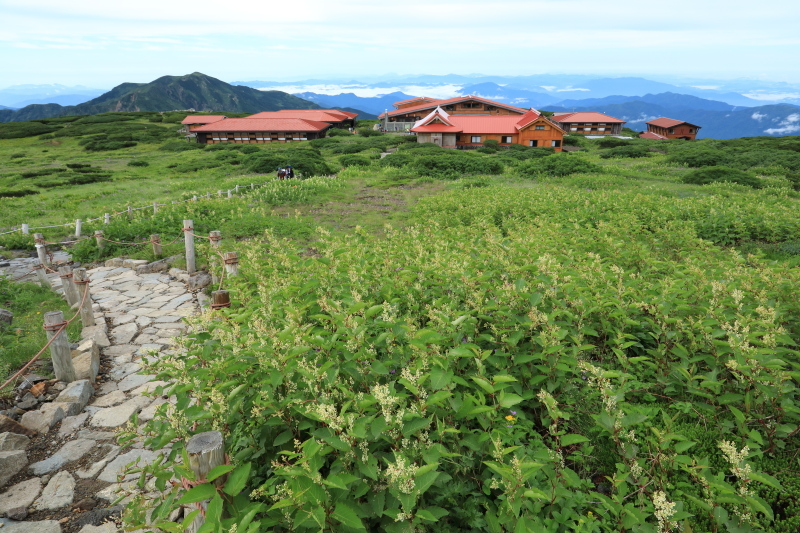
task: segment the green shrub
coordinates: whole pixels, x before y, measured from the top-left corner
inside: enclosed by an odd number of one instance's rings
[[[357,131],[358,135],[362,137],[370,137],[381,136],[385,135],[382,132],[375,130],[371,128],[359,128]]]
[[[615,137],[607,137],[597,141],[596,143],[599,147],[604,148],[613,148],[630,145],[631,141],[626,139],[622,139]]]
[[[34,190],[30,189],[18,189],[14,190],[10,189],[4,189],[0,191],[0,197],[12,198],[13,197],[23,197],[25,196],[39,194],[39,191]]]
[[[586,140],[583,136],[577,135],[565,135],[562,142],[563,146],[572,146],[585,147],[589,141]]]
[[[670,155],[667,160],[670,163],[680,164],[695,168],[707,166],[716,166],[722,164],[726,158],[726,154],[719,150],[715,150],[707,148],[692,148],[684,149]]]
[[[342,167],[359,166],[369,166],[371,163],[370,159],[364,156],[360,155],[343,155],[338,158],[340,163]]]
[[[201,150],[205,149],[208,145],[199,143],[188,142],[184,141],[173,141],[164,144],[159,147],[159,150],[163,151],[172,152],[180,152],[194,150]],[[219,145],[209,145],[211,146],[221,146]]]
[[[16,159],[25,157],[27,155],[24,153],[13,153],[8,157],[11,159]]]
[[[761,188],[761,181],[756,177],[746,172],[736,169],[720,166],[711,166],[693,170],[681,177],[681,182],[689,184],[705,185],[720,182],[729,182],[756,188]]]
[[[554,157],[548,157],[541,159],[529,161],[523,163],[516,168],[520,176],[529,177],[538,174],[543,174],[553,176],[565,176],[577,173],[594,173],[601,172],[602,168],[597,165],[577,156],[564,154]]]
[[[238,151],[243,154],[250,154],[260,152],[261,150],[258,145],[248,144],[242,144],[244,145],[239,145]]]
[[[149,166],[149,162],[144,160],[132,160],[127,163],[127,166],[134,167],[145,167]]]
[[[603,151],[599,156],[604,159],[617,158],[643,158],[648,156],[649,152],[649,148],[644,145],[623,145]]]
[[[329,137],[351,137],[354,135],[346,129],[338,128],[333,128],[328,130],[326,134]]]
[[[0,123],[0,139],[9,139],[29,137],[55,132],[61,128],[59,126],[47,125],[40,122],[29,121],[31,122],[22,122]]]
[[[333,172],[319,152],[309,146],[307,149],[299,148],[265,151],[248,155],[243,162],[248,171],[256,173],[269,174],[274,174],[279,167],[292,166],[296,174],[300,174],[305,178],[313,176],[333,174]]]
[[[348,144],[340,143],[330,147],[329,150],[332,154],[353,154],[358,153],[364,150],[364,146],[359,143]]]

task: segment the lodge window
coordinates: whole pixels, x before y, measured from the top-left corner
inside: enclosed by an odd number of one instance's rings
[[[505,144],[509,144],[512,143],[512,137],[510,136],[502,136],[501,139],[501,143]]]
[[[551,146],[554,147],[560,147],[561,145],[561,141],[559,140],[555,140],[551,141]]]
[[[577,132],[578,130],[578,128],[577,127],[574,127],[570,128],[570,131],[574,131]]]
[[[480,143],[481,141],[481,137],[479,136],[471,136],[471,143]]]
[[[669,134],[673,134],[675,133],[674,129],[670,129],[669,132]]]
[[[536,125],[534,130],[541,131],[545,130],[545,126],[543,125]]]
[[[538,141],[536,140],[530,140],[529,142],[529,146],[532,147],[537,147],[538,145]]]
[[[479,109],[483,107],[483,103],[473,102],[465,102],[461,104],[461,107],[465,109]]]
[[[692,128],[690,128],[689,131],[690,134],[694,134],[695,132],[696,131]]]

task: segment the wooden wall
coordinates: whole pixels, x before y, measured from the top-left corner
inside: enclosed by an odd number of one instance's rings
[[[649,124],[648,125],[648,131],[664,136],[670,139],[674,139],[685,138],[689,140],[695,140],[699,128],[687,124],[683,124],[670,128],[665,128]]]

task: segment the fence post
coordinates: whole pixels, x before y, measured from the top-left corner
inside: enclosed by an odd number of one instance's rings
[[[227,190],[227,198],[230,199],[232,198],[232,192],[229,188],[229,190]]]
[[[80,297],[73,281],[72,266],[63,266],[58,268],[59,276],[62,281],[62,285],[65,297],[68,303],[71,307],[80,303]]]
[[[128,206],[127,209],[128,218],[129,220],[133,220],[133,210],[131,206]]]
[[[159,203],[155,202],[153,204],[153,213],[154,215],[157,214],[158,210],[158,204]]]
[[[229,277],[234,277],[238,275],[238,265],[239,261],[237,252],[226,252],[223,257],[226,271]]]
[[[47,276],[44,263],[41,262],[33,267],[42,286],[52,289],[52,286],[48,277]]]
[[[76,228],[75,233],[75,237],[78,238],[81,236],[82,224],[82,220],[80,219],[76,219],[76,223],[75,224]]]
[[[222,190],[218,190],[217,193],[217,195],[221,197],[223,193]]]
[[[193,229],[193,220],[183,220],[183,229],[185,237],[186,264],[188,273],[192,274],[196,271],[195,252]]]
[[[23,223],[21,226],[22,233],[27,235],[28,233],[29,235],[29,224]]]
[[[104,224],[109,224],[110,222],[110,215],[109,213],[105,213],[104,216]]]
[[[105,247],[104,232],[101,230],[97,230],[94,232],[94,236],[96,240],[97,246],[99,250],[103,250]]]
[[[224,442],[221,432],[217,431],[209,431],[192,436],[188,441],[185,448],[189,458],[189,465],[198,480],[206,479],[209,472],[214,468],[225,463]],[[201,512],[186,530],[186,533],[196,533],[206,520]],[[212,482],[220,488],[226,480],[226,476],[220,476]],[[205,511],[208,505],[209,499],[195,504],[196,508],[201,508]]]
[[[48,264],[47,253],[45,242],[43,234],[39,233],[35,233],[34,237],[37,253],[40,263],[44,264]]]
[[[216,270],[219,264],[218,253],[212,252],[209,260],[210,266],[210,270],[212,277],[212,283],[216,284],[219,283],[219,277]],[[221,232],[217,230],[218,231],[211,231],[209,235],[210,239],[210,246],[212,250],[220,247],[222,238],[221,236]]]
[[[211,310],[218,310],[224,308],[230,307],[231,304],[230,301],[229,291],[225,290],[212,291],[212,302],[210,306]]]
[[[153,252],[156,257],[160,257],[162,252],[161,242],[159,234],[154,234],[150,236],[150,240],[152,244],[153,248]]]
[[[252,182],[250,185],[251,190],[253,190],[255,186]]]
[[[72,361],[70,345],[67,338],[66,331],[60,328],[67,326],[62,311],[52,311],[44,314],[44,327],[48,340],[55,338],[50,345],[50,349],[54,372],[57,379],[67,383],[74,381],[77,379],[74,367]]]
[[[235,193],[238,194],[239,194],[239,187],[238,183],[235,187]]]
[[[78,290],[81,300],[79,300],[80,306],[80,317],[84,328],[96,325],[92,305],[92,301],[89,292],[89,282],[87,273],[85,268],[78,268],[73,271],[73,280]]]

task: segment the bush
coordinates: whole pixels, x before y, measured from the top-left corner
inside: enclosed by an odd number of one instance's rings
[[[145,167],[150,166],[148,162],[144,160],[132,160],[127,163],[127,166],[134,167]]]
[[[522,164],[518,167],[518,171],[521,176],[529,177],[530,175],[542,174],[553,176],[565,176],[577,173],[594,173],[599,172],[603,169],[597,165],[577,156],[563,154],[557,157],[549,157],[533,161],[528,161]]]
[[[364,156],[358,155],[344,155],[339,158],[339,162],[342,167],[359,166],[369,166],[371,163],[370,159]]]
[[[572,146],[585,147],[588,141],[584,137],[577,135],[567,135],[563,137],[562,146]]]
[[[336,154],[353,154],[358,153],[364,150],[364,146],[359,143],[348,144],[340,143],[329,148],[331,153]]]
[[[28,189],[6,190],[0,190],[0,198],[7,197],[5,198],[18,197],[23,197],[25,196],[39,194],[37,190]]]
[[[24,153],[14,153],[9,156],[10,159],[16,159],[25,157],[27,155]]]
[[[358,135],[362,137],[369,137],[382,136],[384,135],[381,131],[374,130],[371,128],[359,128],[357,131]]]
[[[297,148],[284,150],[264,151],[248,155],[243,162],[248,171],[256,173],[269,174],[274,174],[278,167],[284,167],[291,164],[296,174],[300,174],[305,178],[318,175],[326,175],[334,173],[319,152],[312,148]]]
[[[60,129],[59,126],[46,125],[40,122],[14,122],[12,123],[4,123],[0,124],[0,139],[8,139],[29,137],[51,133]]]
[[[85,150],[90,151],[112,151],[136,146],[138,143],[132,140],[114,136],[108,136],[98,135],[80,141],[79,144],[83,145]]]
[[[717,166],[721,164],[725,161],[725,153],[721,151],[704,148],[692,148],[682,150],[669,156],[667,162],[685,165],[689,167],[697,168],[707,166]]]
[[[340,128],[333,128],[327,131],[327,137],[336,137],[340,136],[344,137],[345,136],[351,137],[354,135],[350,131]]]
[[[644,145],[624,145],[604,151],[599,156],[604,159],[617,158],[640,158],[647,157],[650,149]]]
[[[163,151],[172,152],[180,152],[194,150],[201,150],[205,149],[207,145],[199,143],[194,143],[183,141],[173,141],[164,144],[159,147],[159,150]],[[218,145],[210,145],[213,146],[220,146]]]
[[[597,145],[602,148],[614,148],[623,146],[627,146],[631,144],[630,140],[622,139],[614,137],[608,137],[597,141]]]
[[[703,185],[721,182],[728,182],[735,183],[755,188],[761,188],[761,181],[756,177],[746,172],[740,170],[722,166],[711,166],[692,171],[684,175],[681,179],[682,183]]]

